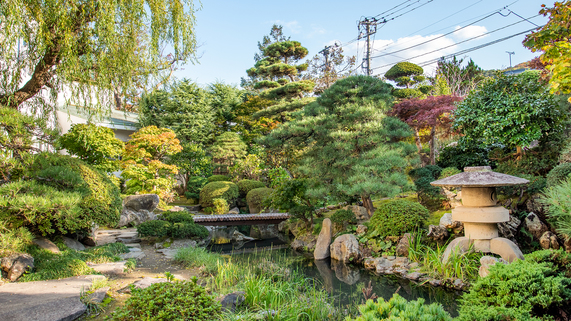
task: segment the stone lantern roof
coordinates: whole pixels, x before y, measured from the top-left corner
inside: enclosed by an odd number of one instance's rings
[[[478,167],[465,167],[464,172],[439,180],[430,183],[431,185],[445,187],[485,187],[510,186],[528,184],[528,180],[513,176],[492,171],[490,166],[482,166]]]

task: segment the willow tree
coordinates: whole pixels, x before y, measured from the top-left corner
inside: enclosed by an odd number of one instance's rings
[[[311,190],[312,195],[342,194],[361,198],[370,216],[374,211],[371,196],[391,197],[400,192],[407,183],[405,168],[409,165],[415,150],[414,146],[403,141],[411,135],[409,127],[400,120],[386,115],[393,100],[391,94],[392,86],[376,78],[365,76],[352,76],[338,81],[321,95],[315,102],[308,105],[296,114],[296,118],[283,124],[266,136],[262,142],[271,148],[286,148],[291,145],[304,150],[298,169],[301,176],[309,178],[316,183]]]
[[[196,44],[194,32],[194,6],[192,0],[137,0],[125,1],[103,0],[71,0],[67,1],[51,0],[0,0],[0,10],[2,34],[0,38],[0,68],[2,72],[0,79],[0,104],[15,109],[21,109],[24,102],[29,106],[46,110],[56,102],[59,94],[64,94],[67,103],[88,107],[91,112],[100,112],[107,106],[114,104],[113,93],[119,87],[128,90],[149,79],[165,66],[161,50],[166,46],[170,46],[177,61],[193,61]]]

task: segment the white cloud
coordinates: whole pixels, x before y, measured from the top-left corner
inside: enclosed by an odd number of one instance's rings
[[[292,21],[285,21],[277,20],[272,22],[275,24],[280,25],[281,25],[285,28],[290,32],[294,34],[299,34],[302,30],[302,28],[296,20]]]
[[[485,26],[469,26],[459,30],[462,27],[458,26],[454,29],[459,31],[454,32],[452,35],[459,40],[464,40],[475,37],[480,36],[484,34],[488,31]],[[483,36],[478,38],[483,38],[489,36],[487,35]]]
[[[311,30],[307,35],[307,37],[313,37],[313,36],[325,34],[328,31],[322,27],[316,24],[311,24]]]

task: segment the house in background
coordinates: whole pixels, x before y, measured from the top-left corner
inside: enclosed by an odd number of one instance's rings
[[[125,142],[129,140],[131,135],[139,129],[139,125],[138,114],[134,113],[115,110],[114,109],[105,115],[91,115],[85,110],[80,109],[73,105],[66,105],[57,108],[56,117],[56,125],[59,129],[62,135],[68,132],[73,124],[84,124],[90,121],[98,126],[103,126],[109,128],[115,133],[115,137]]]

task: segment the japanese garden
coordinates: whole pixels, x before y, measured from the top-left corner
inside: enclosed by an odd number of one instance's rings
[[[201,63],[209,51],[202,51],[199,12],[213,4],[188,0],[40,0],[0,0],[0,320],[356,320],[448,321],[571,320],[571,0],[532,7],[542,26],[516,14],[510,3],[489,15],[515,15],[536,27],[518,34],[522,48],[535,57],[513,66],[503,68],[483,69],[487,62],[471,58],[461,51],[425,61],[415,58],[430,53],[429,49],[374,65],[385,50],[374,48],[374,31],[407,18],[405,14],[421,5],[408,1],[391,3],[383,14],[360,19],[357,40],[327,45],[316,53],[310,37],[281,21],[272,21],[255,45],[227,48],[228,59],[241,50],[252,56],[240,79],[217,80],[206,84],[182,76],[185,66]],[[469,50],[492,46],[506,37]],[[476,22],[449,31],[459,33]],[[350,45],[362,40],[365,50]],[[408,48],[392,51],[404,56]]]

